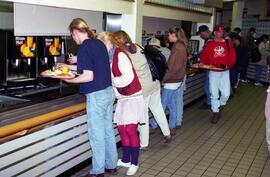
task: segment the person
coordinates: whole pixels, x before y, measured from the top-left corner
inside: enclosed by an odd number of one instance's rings
[[[257,47],[255,43],[256,33],[256,29],[253,27],[249,28],[249,29],[246,35],[247,36],[242,37],[242,39],[241,39],[243,47],[247,49],[248,56],[249,60],[249,62],[252,61],[252,51]],[[244,83],[248,82],[247,78],[245,77],[244,79],[243,77],[240,81]],[[244,75],[246,76],[247,74],[247,69],[246,72]]]
[[[236,54],[232,42],[224,39],[224,27],[221,25],[216,25],[214,28],[214,40],[207,43],[202,52],[200,56],[200,61],[202,65],[209,65],[213,66],[209,73],[209,79],[211,99],[211,107],[213,114],[212,118],[211,123],[216,124],[221,117],[221,110],[223,106],[225,106],[228,99],[230,95],[230,84],[229,71],[235,62]],[[220,95],[221,92],[221,97]]]
[[[266,139],[268,150],[268,158],[270,157],[269,153],[270,155],[270,87],[269,85],[267,92],[268,92],[266,101],[265,106],[265,110],[266,126]]]
[[[210,109],[211,105],[211,100],[209,86],[209,71],[207,70],[206,69],[205,74],[204,87],[204,91],[206,95],[206,100],[205,104],[200,108],[206,109]],[[209,26],[203,25],[202,24],[199,28],[198,33],[203,40],[204,40],[204,47],[207,43],[208,42],[212,40],[212,36],[210,31],[208,27]]]
[[[175,135],[177,126],[181,127],[183,118],[183,102],[184,82],[186,67],[188,58],[188,54],[187,50],[188,46],[188,41],[182,28],[175,27],[171,27],[169,30],[168,37],[169,41],[173,43],[173,45],[170,56],[167,63],[168,68],[167,69],[165,75],[162,80],[163,87],[162,92],[162,103],[164,110],[168,107],[169,111],[169,126],[171,131],[171,135]]]
[[[117,39],[113,37],[113,34],[109,32],[104,32],[99,34],[98,39],[102,40],[106,46],[109,53],[111,64],[112,79],[114,87],[114,90],[117,100],[114,117],[114,121],[117,125],[119,134],[120,134],[122,145],[122,159],[119,159],[117,164],[118,166],[129,167],[126,175],[134,175],[137,171],[139,167],[138,164],[140,145],[139,138],[137,132],[137,128],[138,124],[145,123],[145,119],[144,102],[143,98],[141,85],[130,58],[121,42],[117,41]]]
[[[92,168],[88,177],[104,177],[104,171],[115,174],[118,157],[114,131],[112,124],[113,104],[115,99],[112,87],[110,69],[110,65],[107,51],[105,46],[101,41],[94,39],[90,28],[84,20],[80,18],[77,18],[72,20],[69,26],[69,29],[73,39],[79,46],[75,60],[77,60],[77,65],[70,65],[60,64],[60,67],[66,66],[72,70],[77,70],[83,74],[81,74],[73,79],[65,79],[64,81],[71,83],[80,83],[80,93],[86,95],[86,107],[87,117],[88,133],[92,151]]]
[[[234,28],[233,32],[238,35],[241,36],[241,31],[242,31],[240,27],[235,27],[237,28]]]
[[[169,143],[171,140],[170,132],[167,120],[161,103],[160,88],[160,82],[157,80],[153,81],[150,70],[145,57],[139,50],[139,47],[132,43],[130,36],[124,31],[118,31],[113,33],[114,37],[120,41],[125,48],[129,55],[131,59],[133,65],[137,74],[142,87],[143,95],[145,106],[145,111],[146,119],[145,124],[139,125],[138,129],[140,133],[140,144],[141,150],[148,150],[149,142],[149,108],[152,113],[155,119],[160,127],[162,132],[164,136],[164,143]]]
[[[261,82],[260,84],[260,79],[263,67],[263,65],[266,65],[267,63],[267,59],[270,58],[270,51],[268,45],[268,35],[264,34],[259,38],[258,43],[258,49],[261,55],[261,60],[260,60],[257,62],[254,63],[256,64],[255,71],[255,78],[254,85],[257,86],[262,86]]]
[[[231,36],[232,42],[233,42],[236,54],[236,62],[233,66],[230,71],[230,76],[231,86],[234,93],[235,91],[235,90],[237,87],[239,78],[241,79],[245,79],[246,77],[247,70],[248,64],[248,56],[247,49],[242,45],[241,38],[239,35],[235,34]],[[240,78],[239,76],[240,74]]]

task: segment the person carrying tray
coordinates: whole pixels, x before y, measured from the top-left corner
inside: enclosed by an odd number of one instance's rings
[[[212,118],[211,123],[216,124],[221,117],[221,110],[223,106],[225,106],[228,99],[230,95],[230,76],[229,69],[234,65],[236,58],[235,50],[231,41],[224,39],[224,28],[221,24],[214,27],[214,39],[206,44],[200,56],[200,65],[208,65],[215,66],[210,68],[209,75],[209,80],[210,88],[209,86],[211,97],[211,109],[213,113],[213,117]],[[219,68],[221,69],[215,69],[215,67]],[[222,95],[220,97],[219,91]]]

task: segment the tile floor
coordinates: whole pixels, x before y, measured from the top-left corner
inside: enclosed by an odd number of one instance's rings
[[[257,177],[261,176],[266,177],[270,177],[270,163],[267,159],[267,149],[265,139],[264,106],[266,95],[266,87],[256,87],[247,84],[245,85],[241,84],[233,98],[229,100],[228,104],[224,109],[222,113],[222,119],[215,125],[210,123],[211,111],[198,109],[204,100],[200,100],[184,109],[184,123],[182,127],[173,138],[173,141],[168,145],[162,143],[162,136],[159,131],[150,137],[150,147],[149,151],[140,153],[140,167],[135,176],[146,177],[231,177]],[[87,174],[90,168],[90,166],[73,175],[73,177],[82,176]],[[127,169],[123,168],[118,168],[118,174],[114,177],[124,177]]]

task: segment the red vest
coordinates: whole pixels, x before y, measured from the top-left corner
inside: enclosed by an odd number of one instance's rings
[[[134,77],[132,82],[128,85],[124,87],[119,88],[119,87],[116,88],[119,93],[126,96],[129,96],[141,90],[141,86],[137,75],[133,66],[131,60],[128,55],[124,50],[120,48],[116,48],[113,56],[112,67],[112,73],[114,77],[120,77],[122,74],[120,70],[119,71],[118,60],[118,54],[121,52],[125,53],[127,56],[132,66],[132,70]]]

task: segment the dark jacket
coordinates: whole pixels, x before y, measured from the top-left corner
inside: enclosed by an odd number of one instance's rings
[[[236,57],[236,61],[235,66],[238,67],[244,67],[248,66],[249,60],[249,56],[247,50],[249,50],[240,44],[239,46],[235,46]]]
[[[183,79],[185,75],[186,66],[188,58],[187,50],[183,42],[178,40],[178,41],[175,42],[172,48],[170,56],[167,63],[167,67],[168,67],[162,81],[164,83],[174,83],[181,82]]]

